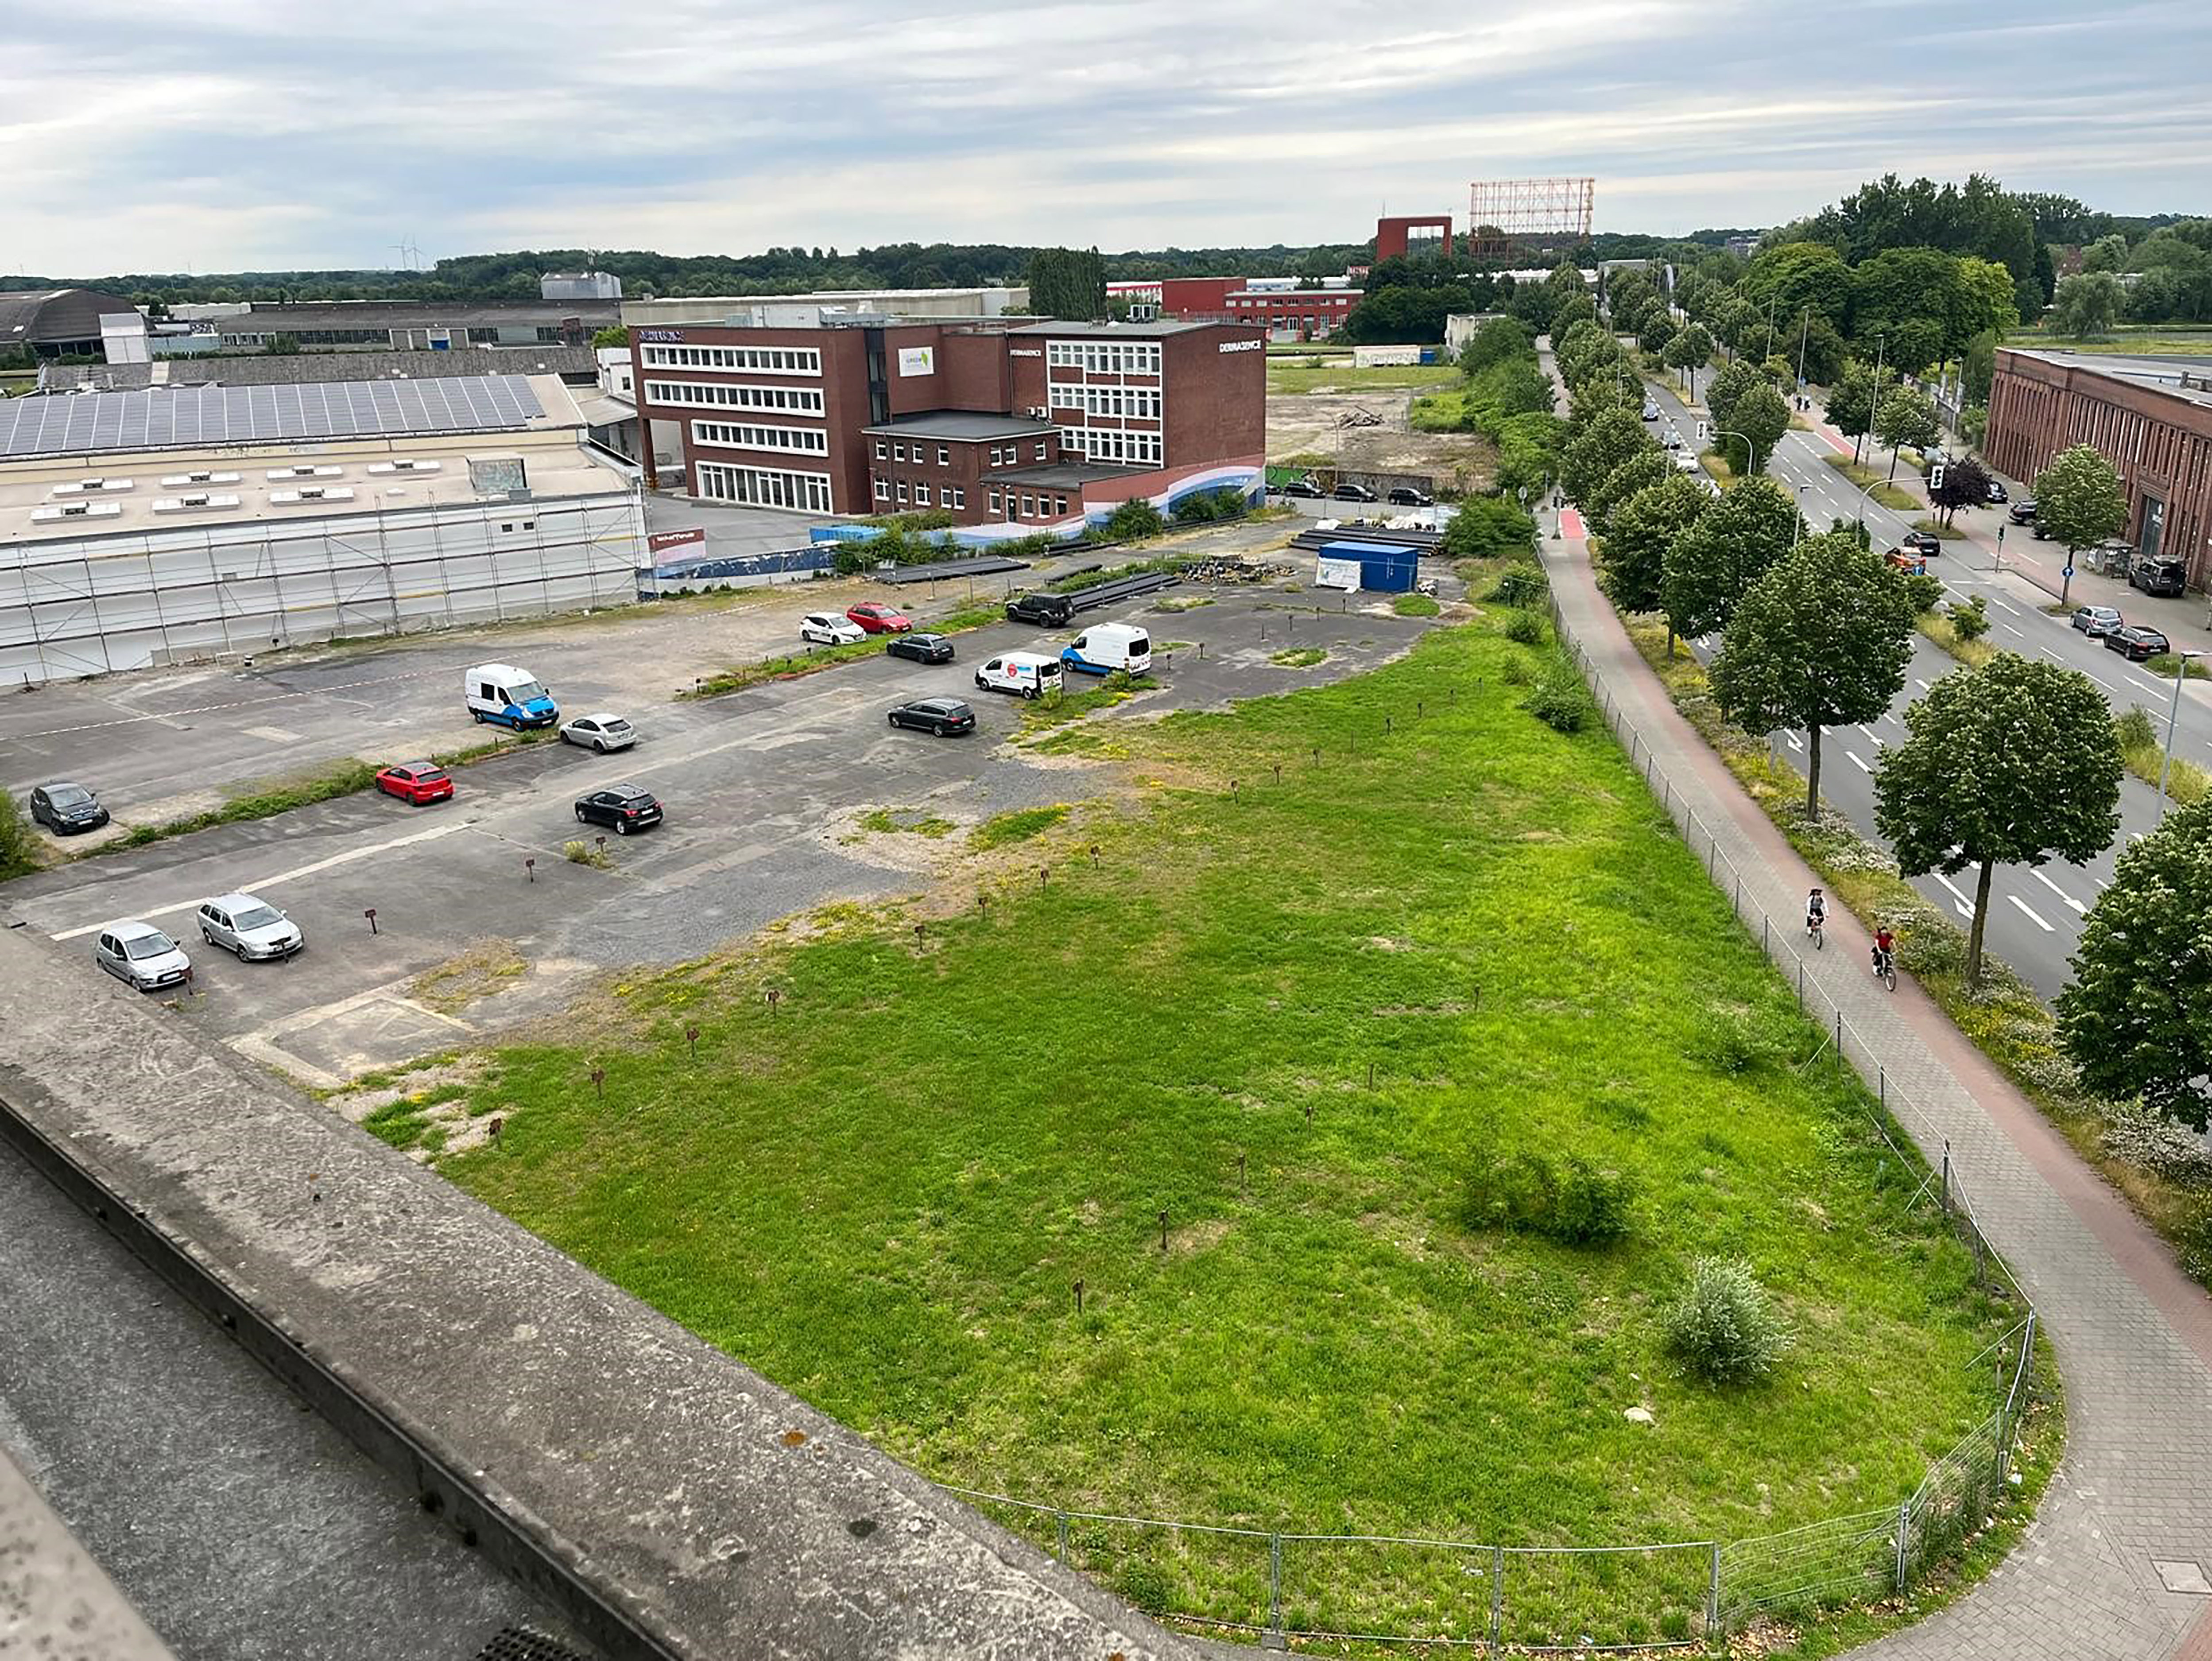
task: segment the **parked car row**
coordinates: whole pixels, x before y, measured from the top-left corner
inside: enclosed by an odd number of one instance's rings
[[[303,930],[280,909],[251,893],[237,892],[214,897],[198,906],[194,920],[207,946],[228,951],[241,962],[277,960],[291,957],[305,946]],[[125,919],[106,924],[96,935],[93,958],[99,967],[140,991],[155,991],[185,983],[191,971],[191,959],[184,946],[165,931],[143,920]]]
[[[1434,506],[1432,495],[1413,486],[1396,486],[1380,496],[1372,488],[1353,483],[1344,483],[1326,492],[1309,480],[1297,479],[1272,488],[1273,494],[1282,496],[1306,500],[1332,500],[1370,503],[1385,501],[1394,505],[1418,507]]]

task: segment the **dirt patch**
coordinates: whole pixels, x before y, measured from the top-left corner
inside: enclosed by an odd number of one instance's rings
[[[1231,1226],[1227,1220],[1214,1219],[1179,1228],[1170,1227],[1169,1236],[1170,1256],[1188,1255],[1215,1246],[1226,1236]]]
[[[1486,490],[1494,481],[1496,456],[1488,441],[1473,433],[1421,433],[1412,429],[1407,414],[1417,389],[1372,388],[1269,394],[1267,409],[1268,450],[1272,458],[1307,453],[1330,455],[1343,471],[1425,474],[1462,491]]]
[[[530,965],[519,949],[510,941],[495,939],[475,942],[456,956],[418,975],[410,985],[409,995],[427,1007],[447,1013],[455,1013],[476,1000],[504,991],[528,973]]]

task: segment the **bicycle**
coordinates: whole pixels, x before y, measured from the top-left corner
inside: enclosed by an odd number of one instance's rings
[[[1874,948],[1874,972],[1876,978],[1883,982],[1890,992],[1894,993],[1898,984],[1894,950],[1886,951],[1877,946]]]
[[[1821,950],[1825,948],[1824,916],[1817,913],[1808,913],[1806,923],[1807,934],[1814,944],[1816,950]]]

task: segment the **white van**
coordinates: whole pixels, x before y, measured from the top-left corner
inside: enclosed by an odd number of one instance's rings
[[[979,689],[1017,694],[1031,699],[1048,691],[1058,691],[1061,684],[1061,662],[1053,658],[1032,653],[1010,652],[994,657],[975,671],[975,683]]]
[[[559,719],[559,707],[544,687],[528,671],[511,665],[490,663],[470,667],[464,672],[464,700],[477,721],[498,723],[519,730],[554,725]]]
[[[1075,672],[1103,675],[1119,670],[1134,676],[1150,668],[1151,646],[1147,631],[1139,626],[1102,622],[1090,626],[1060,653],[1061,662]]]

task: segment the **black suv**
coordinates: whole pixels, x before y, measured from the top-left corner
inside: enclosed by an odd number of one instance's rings
[[[1434,505],[1434,499],[1431,495],[1417,488],[1406,486],[1392,488],[1388,494],[1388,502],[1394,505],[1414,507],[1427,507]]]
[[[1309,480],[1298,479],[1291,481],[1275,488],[1275,493],[1282,496],[1316,500],[1324,499],[1324,492]]]
[[[1942,551],[1941,538],[1933,532],[1917,531],[1908,531],[1901,538],[1901,545],[1916,551],[1926,557],[1938,557]]]
[[[1344,483],[1338,485],[1332,493],[1333,500],[1372,503],[1378,500],[1376,492],[1365,486],[1351,483]]]
[[[594,792],[574,801],[574,813],[579,823],[608,824],[620,836],[663,821],[663,808],[655,797],[637,786],[623,784]]]
[[[2153,597],[2179,597],[2184,593],[2186,587],[2186,569],[2182,561],[2167,556],[2135,561],[2129,570],[2128,580],[2130,585]]]
[[[1011,620],[1042,626],[1064,626],[1071,621],[1074,612],[1074,604],[1071,596],[1045,593],[1029,593],[1016,596],[1006,603],[1006,615]]]
[[[109,823],[109,813],[93,793],[81,786],[68,782],[52,782],[33,788],[29,798],[33,821],[45,824],[59,836],[94,830]]]

